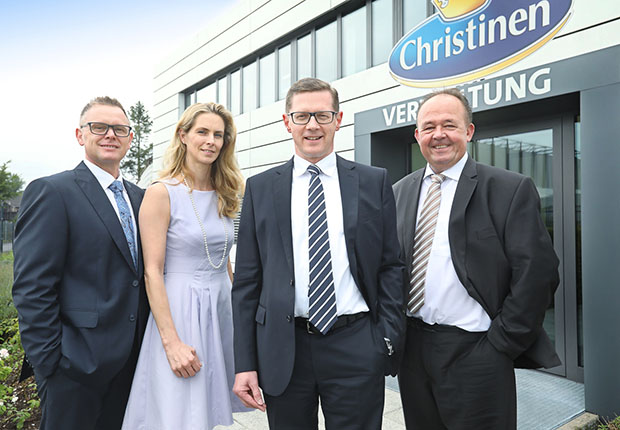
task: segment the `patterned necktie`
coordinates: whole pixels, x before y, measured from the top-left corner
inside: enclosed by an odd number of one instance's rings
[[[431,184],[427,192],[414,237],[413,264],[410,280],[410,287],[407,307],[410,313],[412,314],[418,311],[424,303],[424,290],[427,264],[432,246],[437,219],[439,211],[441,195],[441,184],[446,177],[441,174],[436,174],[431,176]]]
[[[136,248],[136,244],[134,238],[134,232],[130,209],[122,193],[122,186],[120,181],[116,180],[108,187],[114,194],[117,206],[119,210],[121,225],[130,250],[134,265],[134,267],[137,267]]]
[[[309,320],[322,334],[326,334],[335,322],[337,318],[336,301],[329,242],[326,209],[323,188],[319,177],[320,169],[314,165],[309,165],[308,170],[311,175],[308,193],[309,239]]]

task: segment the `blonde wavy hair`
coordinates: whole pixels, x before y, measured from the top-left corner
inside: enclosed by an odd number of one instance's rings
[[[243,179],[235,157],[236,129],[232,115],[223,105],[211,102],[207,103],[197,103],[190,106],[185,110],[177,124],[172,140],[164,155],[164,166],[159,175],[160,179],[165,178],[171,179],[183,175],[191,180],[191,184],[195,182],[192,174],[186,166],[186,145],[181,142],[180,135],[181,129],[187,134],[193,126],[198,116],[205,113],[215,114],[221,117],[225,125],[223,146],[218,157],[212,165],[210,170],[211,182],[218,196],[218,212],[220,216],[235,217],[240,208],[240,198],[243,193],[244,187]]]

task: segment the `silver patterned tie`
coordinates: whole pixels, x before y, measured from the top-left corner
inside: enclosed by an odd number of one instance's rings
[[[311,175],[308,192],[309,240],[309,322],[323,334],[326,334],[336,321],[337,315],[335,290],[332,269],[325,201],[322,184],[319,177],[320,169],[314,165],[309,165],[308,170]]]
[[[412,314],[418,311],[424,303],[426,270],[430,253],[432,246],[437,219],[439,211],[441,195],[441,184],[446,177],[441,174],[436,174],[431,176],[431,183],[424,201],[415,233],[414,239],[413,260],[407,308]]]
[[[129,206],[122,193],[122,186],[119,180],[115,180],[108,188],[113,192],[117,206],[119,210],[120,219],[122,228],[129,247],[134,265],[134,267],[137,267],[137,262],[136,253],[137,255],[136,245],[134,237],[134,229]]]

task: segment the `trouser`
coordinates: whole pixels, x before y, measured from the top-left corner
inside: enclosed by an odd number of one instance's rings
[[[429,325],[416,318],[408,318],[405,351],[399,374],[399,384],[407,430],[484,430],[507,430],[516,429],[516,391],[513,361],[505,354],[496,350],[488,340],[485,332],[469,332],[453,326]]]
[[[384,371],[386,356],[375,343],[371,319],[367,316],[348,325],[331,331],[326,335],[308,333],[305,328],[297,326],[295,330],[295,361],[291,381],[281,396],[265,396],[269,425],[271,430],[316,430],[318,426],[318,405],[320,400],[327,430],[369,430],[381,428],[385,384]]]

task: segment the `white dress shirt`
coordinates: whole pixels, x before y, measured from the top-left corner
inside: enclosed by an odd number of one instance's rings
[[[337,315],[345,315],[368,311],[369,309],[355,282],[351,273],[345,241],[342,202],[335,154],[333,152],[315,164],[321,169],[320,177],[324,192],[332,266],[336,297]],[[291,219],[293,254],[295,265],[295,316],[308,317],[309,261],[308,234],[308,190],[310,174],[306,169],[311,163],[295,154],[292,179],[291,200]]]
[[[490,318],[481,305],[469,295],[457,276],[451,257],[449,237],[448,233],[450,214],[458,182],[468,157],[467,153],[453,166],[441,173],[447,177],[441,184],[441,200],[435,233],[426,272],[424,305],[412,316],[420,318],[428,324],[439,324],[456,326],[468,331],[475,332],[488,330],[491,322]],[[419,196],[417,220],[419,220],[424,200],[431,183],[430,175],[435,174],[427,164]]]
[[[115,178],[109,173],[93,163],[85,159],[84,162],[85,164],[93,174],[106,194],[120,221],[120,213],[113,192],[108,187],[116,180],[120,181],[122,188],[123,197],[124,197],[130,209],[130,214],[133,226],[134,243],[138,244],[137,239],[137,231],[133,208],[130,200],[124,185],[122,174],[119,169],[119,174],[118,178]]]

